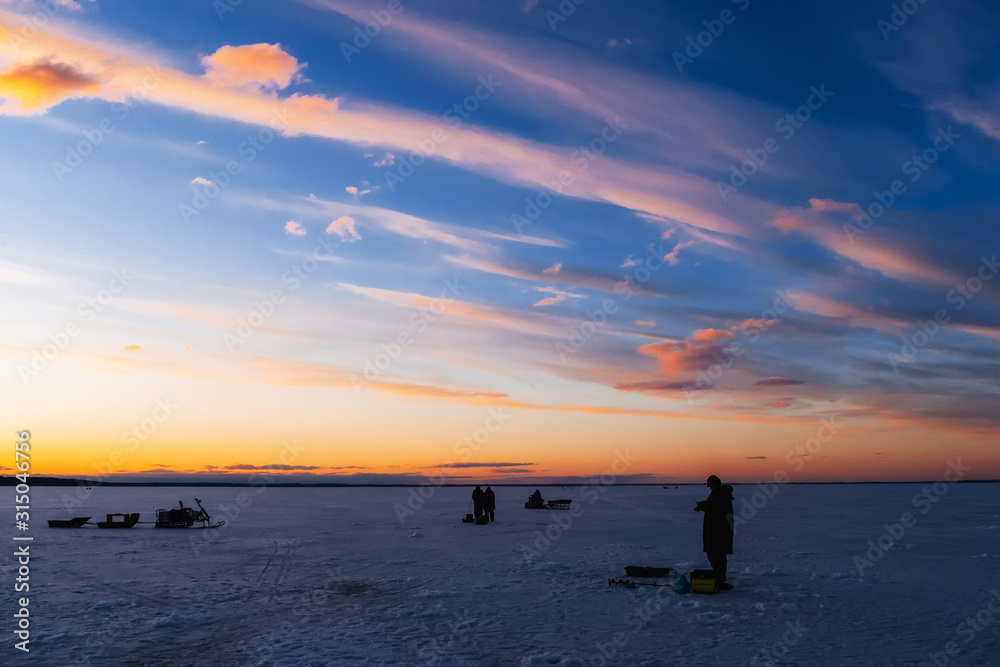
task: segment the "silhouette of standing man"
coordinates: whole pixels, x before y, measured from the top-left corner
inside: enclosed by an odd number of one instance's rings
[[[483,500],[483,508],[485,515],[491,523],[495,521],[495,495],[492,489],[488,486],[484,493]]]
[[[474,505],[474,518],[477,520],[483,515],[483,504],[484,492],[478,484],[472,493],[472,497]]]
[[[732,585],[726,583],[727,555],[733,553],[734,518],[733,511],[733,487],[729,485],[722,485],[718,476],[712,474],[707,480],[707,485],[711,491],[707,500],[697,502],[695,510],[705,512],[703,524],[703,548],[715,574],[716,590],[732,590]]]

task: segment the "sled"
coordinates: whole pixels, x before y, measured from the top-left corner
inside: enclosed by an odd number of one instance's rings
[[[139,522],[140,513],[116,513],[106,515],[106,521],[97,522],[98,528],[111,528],[115,529],[122,528],[132,528]],[[115,520],[116,517],[122,517],[122,521]]]
[[[635,566],[625,566],[625,572],[628,577],[651,578],[659,578],[681,574],[673,568],[667,567],[653,567]]]
[[[88,522],[91,517],[78,517],[68,520],[48,520],[48,524],[50,528],[77,528],[81,527]]]

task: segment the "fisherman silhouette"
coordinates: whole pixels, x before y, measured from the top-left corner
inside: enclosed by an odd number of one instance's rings
[[[488,518],[489,522],[495,521],[495,495],[492,489],[488,486],[483,495],[483,508],[485,516]]]
[[[472,497],[474,505],[474,518],[477,520],[483,515],[483,504],[484,492],[478,484],[472,493]]]
[[[733,512],[733,487],[729,485],[722,485],[720,478],[712,474],[707,480],[707,485],[711,490],[709,497],[704,501],[698,501],[694,511],[705,511],[703,526],[703,547],[715,575],[716,590],[732,590],[732,585],[726,583],[727,567],[727,554],[733,554],[734,517]]]

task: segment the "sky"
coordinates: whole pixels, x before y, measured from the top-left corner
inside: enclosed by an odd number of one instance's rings
[[[737,482],[940,479],[956,460],[976,479],[999,478],[1000,232],[1000,9],[991,3],[629,2],[523,0],[488,3],[332,0],[175,2],[154,6],[109,0],[0,0],[0,347],[3,433],[31,431],[31,474],[104,476],[109,479],[324,479],[357,483],[550,482],[600,478],[605,482],[701,482],[709,473]],[[13,453],[0,470],[13,473]]]

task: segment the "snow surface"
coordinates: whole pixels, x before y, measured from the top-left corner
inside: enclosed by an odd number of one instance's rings
[[[31,654],[13,649],[13,583],[17,566],[11,546],[0,557],[5,593],[0,598],[4,623],[0,662],[5,665],[454,665],[853,665],[1000,664],[1000,616],[987,609],[1000,610],[1000,495],[996,484],[941,485],[947,491],[936,503],[913,504],[924,485],[797,485],[780,487],[738,532],[729,571],[736,590],[715,595],[678,595],[669,588],[609,588],[607,578],[624,577],[624,565],[672,566],[684,571],[708,566],[701,551],[701,515],[692,511],[694,500],[708,495],[702,487],[541,487],[545,498],[573,498],[573,513],[523,509],[529,488],[497,487],[497,523],[487,526],[463,524],[471,488],[423,488],[429,499],[401,523],[393,506],[405,506],[414,488],[95,488],[81,509],[66,502],[76,488],[32,488]],[[144,523],[130,530],[48,529],[46,519],[136,511],[152,522],[156,508],[193,504],[195,495],[225,527],[214,531],[157,530]],[[860,575],[855,560],[907,511],[916,519],[892,548]],[[754,486],[736,486],[737,507],[759,490]],[[246,505],[231,519],[219,507],[240,501]],[[13,526],[12,508],[0,512],[5,526]],[[978,631],[962,624],[979,613]],[[957,657],[943,653],[955,641]],[[548,530],[549,546],[538,538]]]

